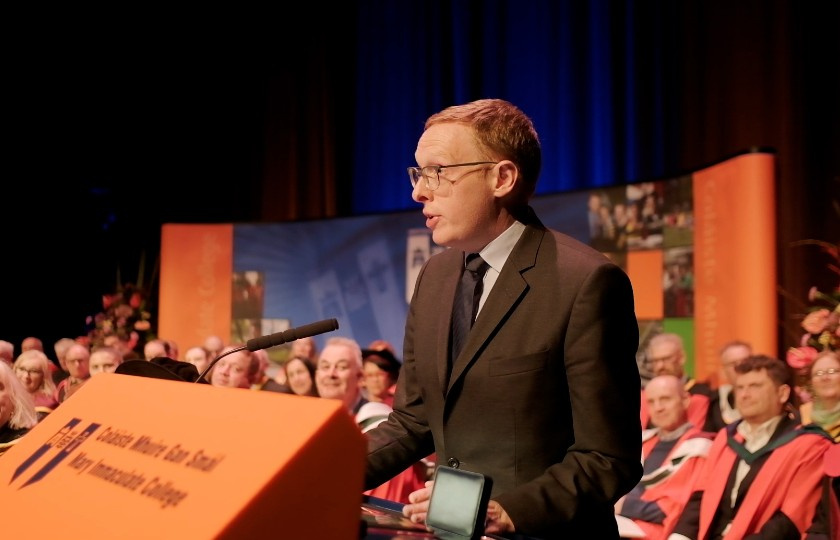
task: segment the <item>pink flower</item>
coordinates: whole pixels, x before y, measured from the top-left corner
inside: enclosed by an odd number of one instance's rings
[[[792,347],[787,350],[786,361],[788,365],[795,369],[801,369],[810,366],[816,358],[818,351],[814,347],[806,346],[799,347]]]
[[[807,314],[801,324],[802,328],[811,334],[820,334],[826,327],[830,313],[828,309],[823,308],[811,312]]]

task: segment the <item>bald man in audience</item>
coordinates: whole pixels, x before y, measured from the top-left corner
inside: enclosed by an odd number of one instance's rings
[[[650,366],[654,376],[667,375],[674,375],[683,382],[684,388],[692,395],[688,410],[688,417],[694,426],[701,427],[705,426],[712,392],[708,384],[702,383],[687,375],[684,368],[686,357],[682,337],[674,333],[660,333],[651,338],[646,349],[647,355],[647,361]],[[643,428],[652,427],[645,397],[645,392],[642,388],[641,395],[641,403],[640,418]]]
[[[30,336],[24,339],[21,344],[21,350],[22,352],[33,349],[34,349],[44,353],[43,344],[39,338]]]
[[[365,433],[387,419],[392,407],[382,402],[370,402],[362,395],[363,381],[363,365],[361,348],[355,340],[344,337],[334,337],[329,339],[320,354],[316,365],[315,382],[320,397],[339,400],[354,418],[361,431]],[[409,494],[423,487],[426,479],[426,466],[421,460],[411,466],[382,484],[363,493],[371,496],[407,503]]]
[[[170,358],[170,351],[168,342],[162,339],[152,339],[144,345],[144,358],[148,361],[154,359],[152,358],[165,357]]]
[[[644,389],[653,428],[643,430],[642,458],[644,473],[638,485],[616,504],[616,513],[633,520],[651,540],[663,539],[667,537],[690,497],[715,435],[689,423],[687,412],[691,395],[684,389],[683,382],[674,375],[659,375],[650,380]]]

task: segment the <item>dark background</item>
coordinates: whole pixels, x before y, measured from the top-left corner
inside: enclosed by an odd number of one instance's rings
[[[11,17],[5,69],[7,140],[0,193],[4,221],[0,235],[0,337],[16,344],[29,335],[41,336],[48,350],[57,338],[85,333],[85,317],[99,310],[101,294],[113,292],[118,281],[135,281],[145,258],[144,281],[153,295],[162,223],[267,222],[325,218],[414,208],[405,174],[425,117],[446,106],[483,97],[509,98],[535,119],[546,157],[540,194],[655,179],[695,169],[758,145],[778,151],[777,212],[780,350],[795,344],[809,286],[836,287],[838,277],[826,269],[831,259],[816,249],[791,247],[794,241],[815,237],[837,244],[840,215],[834,207],[840,186],[839,11],[837,2],[646,2],[641,4],[600,1],[391,2],[382,0],[347,4],[327,11],[323,6],[303,6],[298,17],[250,15],[245,23],[229,13],[54,13]]]

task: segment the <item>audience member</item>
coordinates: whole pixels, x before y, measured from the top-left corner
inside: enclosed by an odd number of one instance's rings
[[[86,382],[90,375],[89,367],[90,351],[88,347],[78,343],[74,343],[67,351],[65,357],[65,363],[67,367],[69,375],[57,385],[55,396],[56,400],[59,404],[65,401]]]
[[[214,386],[223,387],[246,388],[250,388],[254,377],[257,372],[259,360],[254,354],[246,349],[229,354],[221,358],[213,367],[210,373],[210,383]],[[222,349],[222,354],[235,349],[240,346],[229,345]]]
[[[739,419],[740,415],[735,407],[733,387],[735,376],[735,366],[742,360],[752,355],[752,349],[749,343],[736,340],[724,344],[719,353],[720,366],[718,387],[712,392],[704,430],[714,432]]]
[[[682,338],[676,333],[661,333],[652,337],[648,343],[646,350],[648,363],[654,376],[667,375],[672,375],[682,380],[686,389],[691,395],[691,402],[688,409],[688,417],[693,426],[700,428],[705,427],[712,391],[708,385],[697,381],[685,373],[684,368],[686,356]],[[642,388],[640,417],[643,428],[651,427],[650,418],[644,393]]]
[[[164,341],[166,342],[169,353],[168,357],[174,360],[179,360],[180,351],[178,345],[174,340],[169,339]]]
[[[117,368],[123,361],[122,355],[118,349],[111,347],[102,346],[96,348],[90,353],[89,366],[90,377],[101,373],[111,373],[115,372]]]
[[[185,361],[194,365],[199,373],[203,372],[209,364],[211,360],[209,353],[209,351],[202,346],[195,346],[188,349],[185,353]]]
[[[225,344],[221,337],[214,335],[209,335],[205,340],[203,345],[209,356],[211,360],[219,356],[224,348]]]
[[[144,356],[145,360],[149,361],[154,358],[161,357],[171,358],[170,353],[171,355],[168,342],[162,339],[154,339],[147,342],[144,346]]]
[[[4,361],[11,367],[14,362],[14,344],[10,342],[4,340],[0,340],[0,360]]]
[[[702,473],[693,493],[669,539],[744,538],[801,538],[812,523],[821,493],[824,475],[823,454],[833,443],[822,430],[806,430],[786,411],[792,394],[792,376],[786,365],[777,359],[761,355],[752,355],[735,366],[735,401],[742,418],[717,433]]]
[[[382,403],[370,402],[362,396],[362,352],[357,342],[347,337],[334,337],[329,339],[320,355],[316,369],[315,380],[318,394],[323,398],[340,400],[354,417],[361,431],[365,433],[387,419],[392,407]],[[368,495],[404,503],[408,502],[409,494],[423,487],[426,479],[426,466],[421,460],[388,481],[364,492]]]
[[[314,365],[317,361],[318,357],[318,349],[314,337],[308,336],[292,341],[290,347],[288,358],[301,357],[309,359]],[[275,375],[275,381],[284,386],[288,386],[288,382],[285,378],[286,374],[284,370],[279,370]]]
[[[673,375],[660,375],[650,380],[645,389],[645,397],[654,427],[643,432],[642,458],[644,473],[639,484],[616,504],[616,513],[631,519],[644,531],[648,539],[663,539],[667,537],[686,505],[701,471],[715,434],[706,432],[688,422],[687,410],[690,402],[690,394],[684,389],[682,381]]]
[[[52,375],[53,383],[58,384],[62,380],[68,377],[69,374],[66,367],[65,358],[66,353],[70,346],[76,342],[71,338],[65,337],[59,339],[54,343],[53,347],[58,365],[59,369],[55,370]]]
[[[366,349],[362,350],[365,395],[368,400],[374,402],[383,402],[392,407],[396,383],[400,372],[401,364],[396,358],[390,349],[385,348],[380,350]]]
[[[823,460],[825,474],[823,479],[822,494],[816,510],[814,520],[808,531],[806,540],[840,540],[840,444],[834,444],[824,453]]]
[[[630,280],[618,265],[587,245],[544,226],[529,205],[541,168],[540,141],[531,121],[518,107],[500,99],[484,99],[435,113],[427,120],[414,155],[419,166],[408,168],[414,202],[420,203],[434,244],[447,248],[430,257],[418,274],[405,327],[403,365],[390,418],[367,433],[369,444],[365,486],[377,485],[405,467],[435,452],[441,461],[492,477],[493,487],[484,533],[601,538],[617,537],[613,505],[636,485],[640,477],[639,372],[635,357],[639,341]],[[432,487],[416,491],[402,511],[415,522],[424,521]],[[476,276],[477,282],[458,286]]]
[[[40,419],[58,406],[55,396],[56,387],[52,379],[49,366],[51,362],[44,353],[35,349],[30,349],[19,354],[14,364],[14,372],[31,395]]]
[[[39,338],[30,336],[23,339],[21,346],[21,352],[34,349],[44,353],[43,344]]]
[[[286,380],[291,393],[298,395],[311,396],[318,396],[315,381],[315,366],[308,358],[302,357],[292,357],[285,363],[281,369],[285,370]]]
[[[840,358],[837,351],[826,350],[820,353],[810,367],[810,381],[812,401],[800,405],[801,420],[803,424],[815,423],[825,430],[836,442],[840,443]]]
[[[115,349],[123,356],[123,361],[134,360],[145,360],[144,356],[134,349],[138,345],[139,339],[139,335],[135,332],[131,332],[128,338],[124,338],[117,334],[108,335],[103,338],[103,346],[110,347]]]
[[[269,391],[283,393],[292,393],[288,386],[277,383],[272,377],[267,374],[271,364],[270,358],[266,350],[262,349],[252,353],[256,358],[258,362],[257,372],[253,375],[251,388],[255,390]]]
[[[32,397],[15,374],[12,367],[4,362],[0,362],[0,456],[16,443],[33,427],[37,424],[39,420]]]

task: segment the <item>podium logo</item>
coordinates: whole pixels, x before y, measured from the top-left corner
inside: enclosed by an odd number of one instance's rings
[[[45,463],[25,482],[21,485],[20,490],[43,479],[56,467],[66,459],[86,441],[102,424],[91,423],[83,429],[77,429],[82,419],[72,418],[40,447],[36,450],[16,468],[10,483],[14,481],[35,465],[43,458],[54,452],[56,453]]]

